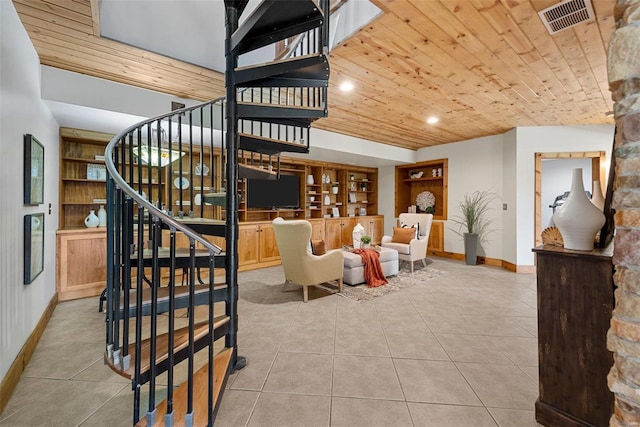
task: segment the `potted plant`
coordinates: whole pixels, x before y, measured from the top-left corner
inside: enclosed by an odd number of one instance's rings
[[[465,194],[463,199],[459,204],[459,215],[451,220],[458,225],[458,230],[453,231],[464,237],[465,253],[465,260],[467,265],[475,265],[477,262],[477,251],[479,242],[484,242],[488,234],[492,231],[491,226],[495,220],[488,215],[492,207],[492,202],[498,197],[495,193],[484,191],[476,191],[470,194]]]
[[[370,248],[371,238],[369,235],[362,235],[360,239],[362,244],[362,247],[365,248]]]

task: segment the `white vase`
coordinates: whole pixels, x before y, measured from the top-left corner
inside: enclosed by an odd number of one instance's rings
[[[314,183],[314,179],[313,175],[308,175],[307,178],[307,185],[313,185]]]
[[[98,226],[100,222],[99,218],[95,215],[95,211],[90,209],[90,213],[84,220],[86,227],[91,228],[98,227]]]
[[[600,183],[600,181],[596,180],[597,181],[593,181],[593,185],[591,202],[601,211],[603,211],[605,202]]]
[[[605,215],[595,205],[591,203],[584,190],[581,167],[573,169],[573,175],[570,193],[562,207],[553,215],[553,220],[562,235],[565,249],[591,251],[594,246],[595,235],[601,228],[605,221]]]
[[[99,226],[100,227],[106,227],[107,223],[107,213],[105,209],[104,210],[104,205],[100,205],[100,209],[98,210]]]
[[[332,188],[332,193],[334,194],[338,194],[338,188],[339,187],[335,186],[333,187]]]
[[[324,201],[324,205],[330,205],[330,199],[329,195],[325,195]]]

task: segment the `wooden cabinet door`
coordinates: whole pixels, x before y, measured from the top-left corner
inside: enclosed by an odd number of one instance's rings
[[[444,251],[444,221],[433,221],[430,232],[428,242],[428,251]]]
[[[320,219],[321,220],[308,220],[310,223],[312,227],[312,231],[311,238],[313,240],[323,240],[325,237],[325,231],[324,220]]]
[[[356,217],[349,217],[345,218],[342,218],[341,235],[341,243],[340,247],[343,245],[353,245],[353,237],[352,235],[354,227],[361,221]],[[362,224],[366,231],[368,229],[368,225],[365,220]]]
[[[327,250],[341,248],[342,246],[341,242],[342,220],[339,218],[335,219],[325,219],[325,231],[324,235],[325,245]]]
[[[259,235],[259,262],[263,262],[276,261],[280,259],[280,256],[277,245],[273,225],[269,224],[264,224],[259,227],[258,233]]]
[[[384,218],[379,216],[375,216],[370,218],[369,225],[369,231],[368,231],[371,235],[372,240],[371,244],[380,244],[382,237],[384,233]]]
[[[255,264],[259,262],[259,225],[239,225],[238,242],[238,262],[240,266]]]

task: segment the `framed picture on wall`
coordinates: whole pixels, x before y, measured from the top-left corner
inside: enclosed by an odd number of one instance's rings
[[[30,284],[43,271],[44,265],[44,213],[24,215],[24,284]]]
[[[24,203],[26,205],[38,205],[43,203],[44,181],[43,182],[44,172],[44,147],[32,134],[25,134],[24,137]]]

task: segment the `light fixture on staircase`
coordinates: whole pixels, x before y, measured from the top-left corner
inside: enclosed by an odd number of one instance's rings
[[[173,149],[166,136],[166,131],[161,127],[160,147],[152,145],[142,145],[133,147],[133,155],[139,157],[141,164],[149,164],[154,167],[157,166],[164,167],[182,157],[186,154],[185,152]],[[152,144],[158,142],[157,133],[157,129],[153,127],[151,140]]]

